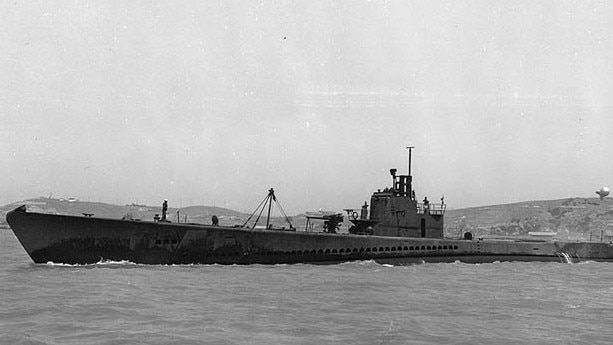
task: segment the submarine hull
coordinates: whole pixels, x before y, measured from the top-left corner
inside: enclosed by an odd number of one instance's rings
[[[155,222],[58,215],[28,212],[23,206],[8,213],[6,218],[17,238],[35,263],[91,264],[103,261],[127,261],[144,264],[250,264],[313,263],[324,264],[360,260],[373,260],[380,263],[397,264],[407,264],[425,262],[455,262],[480,263],[500,261],[550,261],[563,262],[583,260],[613,261],[613,245],[607,243],[503,240],[456,240],[440,238],[420,238],[320,233],[297,231],[253,229],[195,224]]]

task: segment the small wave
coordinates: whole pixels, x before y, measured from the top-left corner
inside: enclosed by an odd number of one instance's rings
[[[136,263],[132,262],[128,260],[119,260],[121,261],[107,260],[101,259],[100,261],[94,264],[95,265],[139,265]]]
[[[45,265],[49,266],[66,267],[71,267],[82,266],[84,265],[76,264],[71,264],[61,263],[57,263],[50,261],[48,261]]]
[[[400,266],[398,266],[388,262],[377,262],[376,260],[372,259],[370,260],[363,260],[355,261],[343,262],[336,265],[341,266],[356,266],[363,267],[388,268],[395,268]]]
[[[370,266],[374,265],[377,266],[381,266],[380,264],[375,261],[376,260],[370,259],[372,260],[366,260],[352,261],[342,262],[337,265],[342,266]]]
[[[126,260],[122,260],[118,261],[101,259],[101,260],[95,263],[91,264],[79,264],[57,263],[52,261],[48,261],[45,265],[55,267],[85,267],[108,266],[134,266],[139,264]]]

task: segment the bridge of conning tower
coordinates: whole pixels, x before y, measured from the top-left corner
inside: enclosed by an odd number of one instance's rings
[[[372,234],[382,236],[443,238],[443,217],[445,209],[444,203],[438,204],[431,204],[426,197],[421,203],[416,200],[415,192],[412,188],[412,175],[396,175],[397,169],[390,169],[392,180],[392,187],[374,192],[371,198],[371,209],[369,221],[373,226]]]
[[[389,169],[393,180],[393,187],[387,191],[395,197],[408,197],[411,201],[415,201],[415,192],[412,188],[412,175],[396,175],[397,169]],[[443,215],[445,211],[445,204],[435,204],[431,203],[425,198],[423,203],[416,202],[415,204],[417,213],[420,214],[439,215]]]

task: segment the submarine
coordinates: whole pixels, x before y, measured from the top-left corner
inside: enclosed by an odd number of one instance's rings
[[[127,261],[139,264],[332,264],[350,261],[371,260],[383,264],[398,265],[431,262],[449,262],[482,263],[501,261],[550,261],[554,262],[597,261],[613,261],[613,244],[600,242],[580,242],[513,238],[503,239],[473,238],[472,233],[465,233],[462,238],[444,238],[443,225],[446,206],[443,199],[440,204],[416,200],[412,183],[410,146],[408,175],[397,175],[397,169],[390,169],[391,185],[375,191],[370,198],[370,206],[366,202],[358,212],[348,209],[346,217],[351,224],[348,233],[338,233],[339,224],[346,218],[342,213],[307,214],[307,228],[301,231],[292,226],[278,228],[269,223],[271,206],[277,200],[273,188],[245,223],[233,226],[219,225],[215,216],[212,224],[172,223],[165,219],[165,208],[161,218],[156,216],[152,221],[101,218],[88,214],[77,216],[31,212],[23,205],[7,213],[6,219],[16,237],[34,263],[92,264],[108,261]],[[324,220],[323,231],[312,231],[308,225],[310,220]],[[255,226],[267,208],[266,226]],[[246,225],[257,212],[257,218],[252,226]]]

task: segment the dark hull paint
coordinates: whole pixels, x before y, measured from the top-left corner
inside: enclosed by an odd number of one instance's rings
[[[585,242],[537,242],[494,240],[456,240],[432,238],[418,238],[312,233],[298,231],[260,230],[207,225],[133,221],[45,214],[26,212],[24,207],[7,213],[7,220],[19,241],[35,263],[46,263],[89,264],[107,260],[116,261],[127,260],[135,263],[152,264],[251,264],[336,263],[359,260],[374,260],[379,263],[404,264],[427,262],[455,262],[480,263],[500,261],[549,261],[564,262],[575,260],[613,261],[613,245],[605,243]]]

